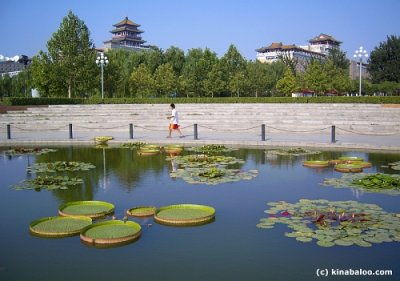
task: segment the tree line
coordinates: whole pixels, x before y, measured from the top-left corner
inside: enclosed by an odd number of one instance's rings
[[[358,92],[358,82],[349,79],[349,63],[344,52],[337,50],[332,50],[325,60],[312,59],[300,62],[294,58],[282,57],[276,62],[267,64],[245,59],[232,43],[224,55],[220,57],[210,49],[193,48],[185,52],[174,45],[165,51],[156,47],[146,50],[132,52],[121,49],[114,49],[106,52],[109,63],[104,70],[104,97],[193,97],[256,96],[289,96],[294,92],[309,91],[319,95],[328,93],[337,94]],[[0,93],[9,96],[27,96],[31,87],[38,89],[42,97],[100,97],[100,71],[95,62],[97,54],[95,47],[90,37],[90,33],[85,23],[70,11],[47,43],[47,52],[41,50],[33,59],[30,67],[15,77],[3,76],[0,81]],[[388,94],[397,94],[400,87],[400,37],[392,36],[371,52],[368,68],[372,78],[363,82],[364,95],[376,92],[384,92]]]

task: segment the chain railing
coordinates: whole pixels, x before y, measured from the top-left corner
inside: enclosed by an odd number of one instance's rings
[[[268,128],[279,132],[294,133],[308,133],[306,134],[325,131],[331,128],[331,142],[336,143],[336,130],[351,134],[370,136],[392,136],[400,134],[400,131],[394,131],[390,133],[366,132],[362,132],[333,125],[331,126],[327,126],[306,130],[294,130],[267,125],[264,124],[252,126],[244,128],[234,128],[230,129],[222,128],[215,128],[209,125],[199,124],[195,123],[195,124],[185,126],[180,129],[185,129],[193,127],[193,132],[194,140],[199,140],[199,128],[215,132],[227,133],[246,132],[261,128],[261,141],[266,141],[266,132]],[[127,124],[118,125],[109,127],[105,126],[90,126],[79,124],[70,124],[61,126],[44,128],[45,129],[39,129],[33,124],[26,124],[28,127],[21,124],[4,124],[0,124],[0,129],[6,128],[7,139],[11,139],[11,130],[15,128],[20,131],[34,132],[41,131],[65,131],[68,127],[69,135],[69,139],[73,139],[73,127],[90,131],[93,130],[113,130],[126,128]],[[134,138],[133,133],[134,127],[143,130],[155,132],[163,132],[166,130],[148,126],[136,125],[130,123],[128,126],[130,139]]]

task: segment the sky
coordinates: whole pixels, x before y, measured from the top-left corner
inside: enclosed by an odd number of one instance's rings
[[[257,48],[270,45],[273,41],[287,44],[306,45],[310,39],[322,33],[330,35],[342,42],[341,47],[350,59],[361,45],[369,52],[386,40],[388,35],[400,36],[400,0],[283,0],[124,0],[0,0],[0,54],[10,57],[23,54],[30,56],[36,55],[41,50],[47,51],[46,43],[59,27],[62,20],[70,10],[86,23],[91,33],[91,38],[96,47],[103,47],[103,42],[111,38],[112,25],[122,20],[127,16],[131,20],[141,25],[143,39],[149,44],[157,46],[164,50],[172,46],[178,47],[186,52],[193,48],[209,48],[221,57],[227,50],[230,44],[234,44],[243,56],[249,60],[255,60]]]

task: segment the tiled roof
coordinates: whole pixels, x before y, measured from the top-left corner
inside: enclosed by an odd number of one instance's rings
[[[114,25],[112,26],[119,27],[125,25],[129,25],[138,27],[141,26],[137,24],[128,19],[128,17],[125,17],[125,19]]]
[[[332,36],[325,34],[322,33],[317,36],[309,40],[310,43],[315,43],[323,41],[331,41],[339,44],[343,42],[339,41]]]

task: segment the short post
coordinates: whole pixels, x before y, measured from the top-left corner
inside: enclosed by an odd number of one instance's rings
[[[11,139],[11,125],[9,124],[7,124],[7,139]]]
[[[331,143],[335,143],[336,142],[335,133],[335,125],[332,125],[331,130]]]
[[[262,124],[261,127],[261,141],[265,141],[266,140],[265,135],[266,131],[265,133],[265,124]]]
[[[133,139],[133,124],[131,123],[130,122],[129,127],[130,139]]]
[[[73,139],[73,133],[72,124],[69,124],[69,139]]]
[[[198,125],[196,124],[194,124],[194,140],[198,140]]]

